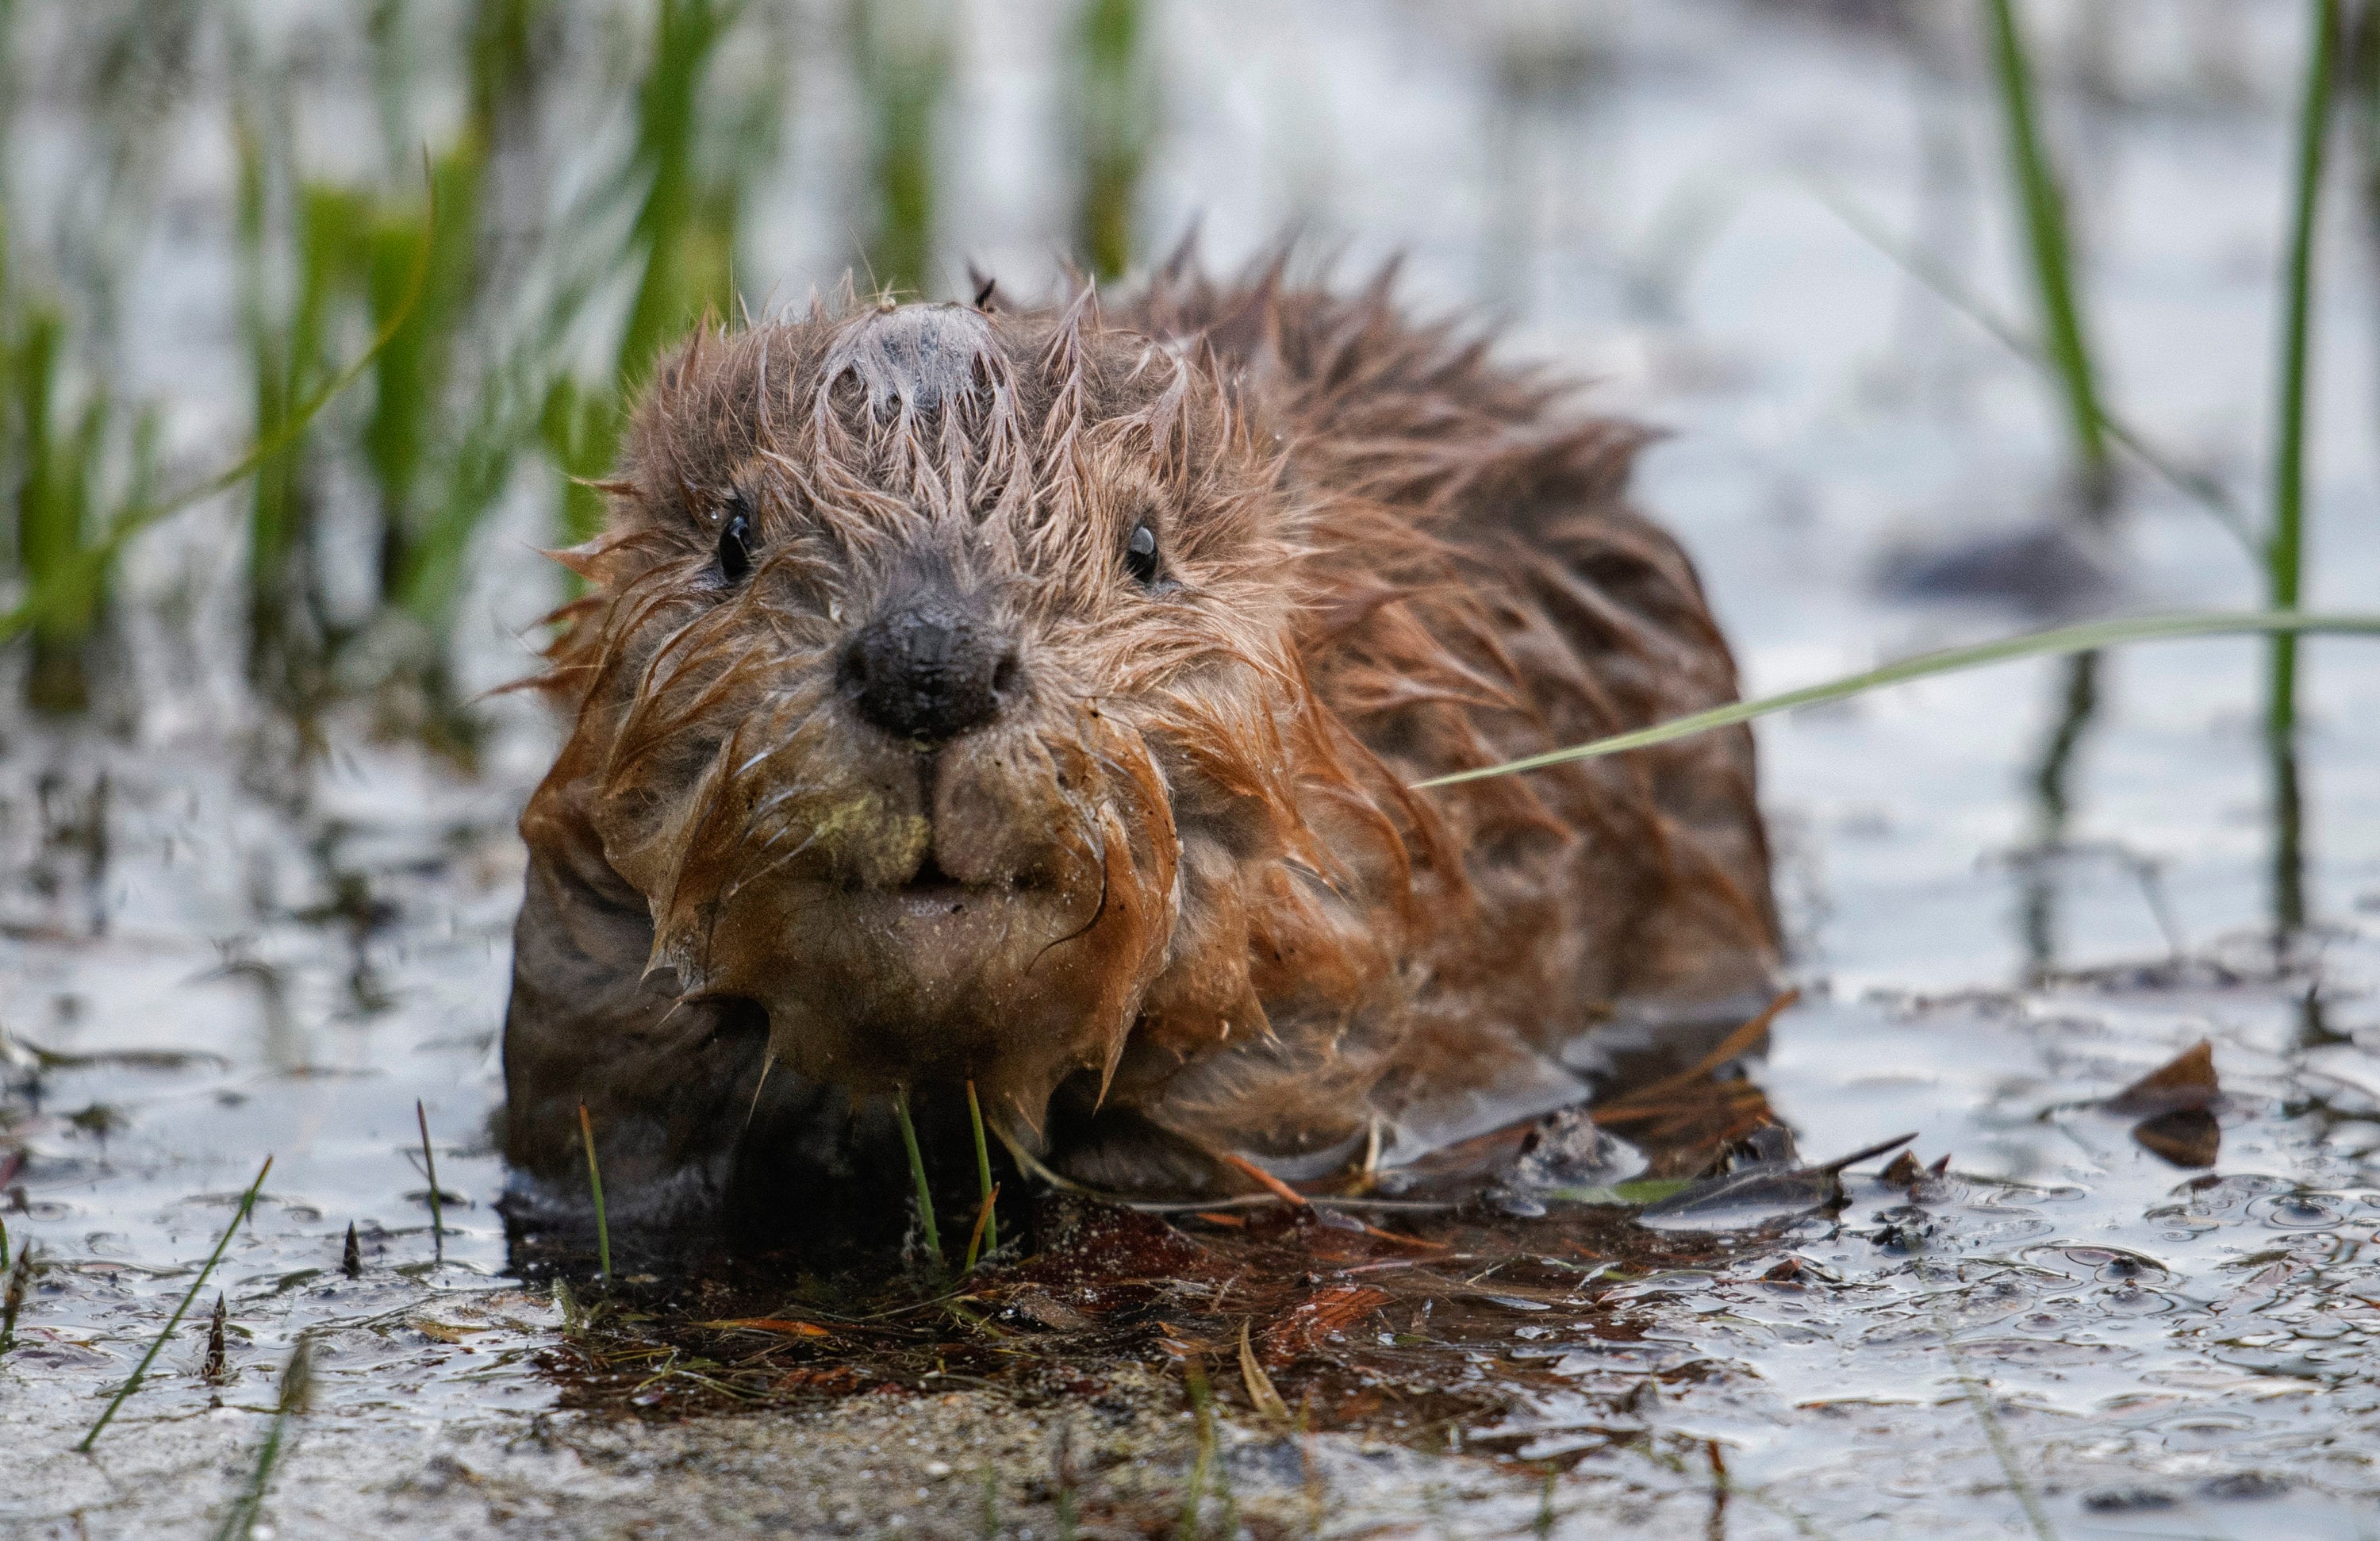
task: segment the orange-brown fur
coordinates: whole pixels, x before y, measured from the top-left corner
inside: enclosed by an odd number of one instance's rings
[[[1209,1184],[1225,1152],[1296,1172],[1337,1162],[1379,1128],[1413,1146],[1463,1124],[1464,1106],[1538,1111],[1551,1064],[1612,1015],[1719,1009],[1765,985],[1777,948],[1749,736],[1738,730],[1535,773],[1416,793],[1413,782],[1640,725],[1732,698],[1734,668],[1684,555],[1624,501],[1640,430],[1561,410],[1562,388],[1493,363],[1481,343],[1401,318],[1383,281],[1354,298],[1284,285],[1279,268],[1236,287],[1172,271],[1112,310],[1084,290],[1060,311],[845,303],[795,321],[700,334],[662,365],[632,423],[606,534],[568,557],[591,584],[555,647],[546,686],[576,713],[575,732],[522,820],[533,860],[507,1030],[508,1153],[531,1171],[569,1171],[583,1099],[623,1180],[712,1188],[756,1142],[826,1150],[856,1103],[973,1079],[1001,1132],[1088,1181],[1156,1189]],[[857,720],[835,668],[856,627],[921,584],[972,596],[1016,649],[1000,714],[929,753]],[[724,583],[719,530],[726,508],[749,509],[759,545],[747,580]],[[1126,576],[1123,545],[1144,519],[1159,532],[1170,591]]]

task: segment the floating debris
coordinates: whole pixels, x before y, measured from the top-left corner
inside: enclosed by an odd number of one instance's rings
[[[2209,1040],[2204,1039],[2101,1104],[2105,1111],[2139,1120],[2131,1132],[2134,1141],[2176,1166],[2186,1168],[2213,1167],[2219,1156],[2222,1131],[2214,1112],[2223,1098]]]

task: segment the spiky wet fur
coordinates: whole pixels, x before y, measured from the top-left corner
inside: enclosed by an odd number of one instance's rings
[[[1055,310],[839,303],[784,322],[702,331],[661,365],[634,418],[604,536],[565,558],[588,579],[541,678],[577,726],[521,824],[532,856],[506,1034],[508,1154],[530,1171],[569,1174],[582,1098],[603,1135],[607,1183],[676,1199],[716,1192],[743,1159],[844,1160],[853,1110],[896,1088],[978,1083],[1003,1135],[1085,1181],[1142,1190],[1213,1186],[1220,1151],[1301,1171],[1360,1149],[1372,1127],[1449,1126],[1446,1108],[1501,1106],[1614,1013],[1695,1011],[1760,989],[1776,960],[1776,932],[1748,734],[1731,730],[1622,757],[1420,794],[1411,782],[1644,724],[1733,698],[1733,664],[1682,552],[1624,502],[1639,429],[1562,410],[1565,386],[1495,364],[1478,339],[1402,318],[1383,280],[1352,298],[1285,284],[1280,265],[1227,286],[1176,266],[1112,310],[1085,288]],[[998,719],[930,757],[858,721],[836,684],[837,648],[882,604],[923,582],[975,594],[1018,639],[1024,682]],[[728,583],[715,553],[727,508],[747,509],[759,539],[750,578]],[[1142,518],[1159,528],[1168,587],[1147,590],[1124,571],[1124,540]],[[979,910],[914,920],[930,892]]]

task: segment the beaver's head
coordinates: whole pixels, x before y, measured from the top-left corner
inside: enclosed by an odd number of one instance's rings
[[[1354,999],[1387,967],[1379,907],[1402,902],[1403,854],[1344,732],[1311,698],[1297,649],[1306,510],[1278,441],[1233,379],[1199,347],[1103,324],[1087,299],[1062,315],[995,315],[958,305],[881,307],[699,336],[661,367],[629,431],[608,533],[572,558],[597,586],[556,660],[582,702],[574,738],[547,790],[571,800],[613,868],[650,904],[653,967],[689,997],[745,997],[767,1009],[772,1053],[804,1075],[868,1092],[972,1077],[1003,1123],[1033,1127],[1056,1084],[1078,1070],[1103,1094],[1131,1040],[1125,1076],[1268,1034],[1265,1001]]]

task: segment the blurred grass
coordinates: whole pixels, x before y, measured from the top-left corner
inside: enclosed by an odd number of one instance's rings
[[[10,296],[0,303],[0,377],[6,377],[6,414],[0,444],[14,469],[17,560],[28,583],[54,593],[56,601],[32,625],[26,698],[31,708],[55,716],[79,713],[91,706],[95,666],[91,655],[108,600],[109,564],[91,560],[103,520],[97,508],[119,414],[104,387],[92,387],[78,404],[67,401],[63,377],[67,317],[58,304]],[[146,499],[154,467],[155,417],[143,411],[131,433],[129,500]],[[5,268],[0,268],[0,291],[6,288]]]
[[[1077,199],[1075,237],[1078,257],[1090,273],[1102,280],[1115,280],[1128,270],[1137,250],[1140,184],[1156,130],[1158,84],[1151,46],[1152,19],[1146,0],[1083,0],[1074,37],[1071,129],[1077,160]]]
[[[865,105],[868,125],[869,207],[864,257],[869,283],[879,292],[917,298],[932,292],[928,270],[935,240],[939,181],[938,140],[952,74],[956,11],[949,0],[852,0],[849,26],[854,70]]]

